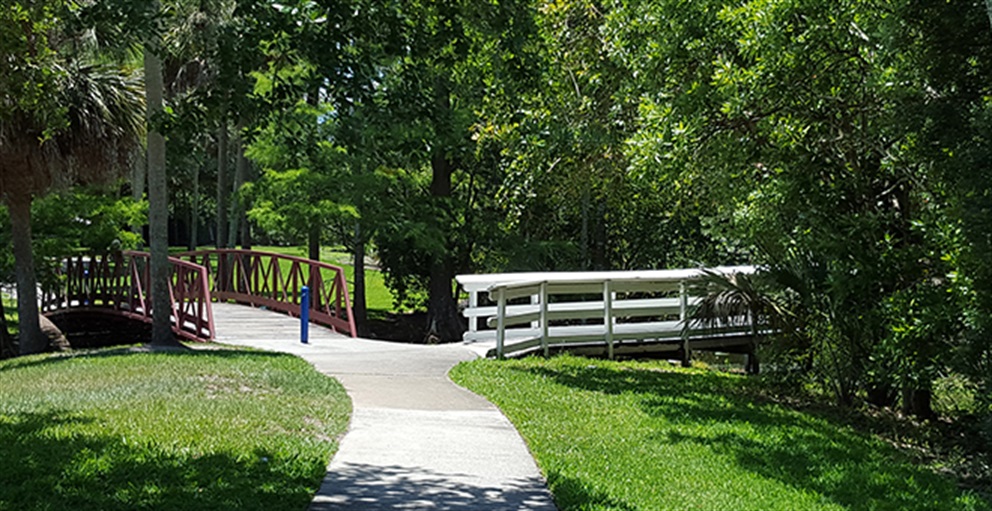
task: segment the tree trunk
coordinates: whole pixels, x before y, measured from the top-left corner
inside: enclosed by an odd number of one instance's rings
[[[987,14],[989,18],[990,22],[990,26],[992,26],[992,0],[986,0],[986,2],[985,2]]]
[[[366,246],[363,232],[361,228],[361,222],[356,221],[355,225],[354,248],[353,257],[354,277],[353,289],[354,299],[352,304],[352,308],[359,336],[366,335],[367,312],[366,297],[365,274],[365,267],[364,263]]]
[[[935,415],[932,406],[932,391],[929,389],[918,389],[906,387],[902,393],[902,409],[903,413],[915,416],[922,419],[932,419]]]
[[[237,241],[240,230],[240,223],[244,214],[243,204],[239,195],[240,189],[245,182],[246,174],[247,161],[244,155],[244,147],[243,138],[241,133],[244,127],[243,119],[238,121],[235,136],[235,149],[236,153],[235,162],[235,171],[232,186],[232,201],[229,219],[228,246],[233,248],[237,246]]]
[[[459,319],[452,289],[455,263],[450,250],[446,250],[441,254],[433,254],[430,270],[428,292],[428,330],[424,340],[429,343],[444,342],[452,342],[460,340],[463,329]],[[452,188],[451,179],[454,166],[446,154],[446,147],[439,143],[434,148],[431,160],[432,178],[430,189],[432,202],[442,209],[451,195]],[[445,132],[447,123],[443,121],[450,117],[450,98],[446,81],[441,77],[435,86],[435,94],[436,118],[441,119],[436,125],[435,136],[439,138],[438,142],[449,138]],[[449,239],[450,226],[445,218],[433,218],[438,225],[445,239]]]
[[[193,174],[193,178],[191,194],[191,200],[189,220],[190,224],[189,229],[189,238],[187,248],[190,252],[197,249],[198,242],[199,206],[199,188],[200,168],[196,167]]]
[[[246,215],[242,210],[241,221],[241,248],[245,250],[251,250],[253,243],[251,231],[251,226]]]
[[[19,347],[21,356],[46,351],[47,341],[39,328],[39,318],[36,276],[31,241],[31,199],[29,194],[17,194],[8,197],[8,207],[12,229],[14,262],[16,274],[19,334]]]
[[[247,216],[247,212],[250,206],[244,197],[242,198],[240,209],[241,241],[241,248],[247,250],[251,250],[253,244],[251,224],[250,223]],[[250,182],[254,182],[254,173],[250,164],[246,164],[247,167],[245,181]]]
[[[592,269],[590,254],[589,220],[590,198],[590,192],[588,184],[583,189],[581,203],[581,231],[580,248],[581,270],[588,271]]]
[[[136,202],[140,202],[144,197],[146,178],[146,173],[147,157],[139,152],[133,159],[132,164],[132,177],[131,181],[132,195],[132,199]],[[139,235],[144,243],[143,229],[144,225],[134,225],[131,230]]]
[[[866,401],[873,405],[881,407],[888,407],[893,406],[896,402],[897,394],[890,384],[874,382],[868,386],[866,393]]]
[[[596,206],[596,212],[594,228],[595,229],[593,245],[593,271],[609,271],[611,268],[611,263],[608,251],[608,234],[606,212],[606,200],[604,196],[598,200]]]
[[[308,234],[308,259],[315,261],[320,261],[320,239],[321,227],[319,222],[312,219]]]
[[[252,205],[246,200],[243,201],[241,210],[242,214],[241,224],[242,226],[242,248],[249,251],[253,246],[252,227],[247,216],[247,212]],[[257,179],[257,170],[252,163],[246,160],[246,173],[245,182],[255,182]]]
[[[216,248],[227,248],[228,236],[228,217],[229,207],[228,200],[230,189],[227,160],[228,152],[228,133],[226,120],[222,120],[218,132],[218,154],[217,197],[217,215],[216,220],[217,230],[215,244]]]
[[[449,257],[443,260],[433,262],[431,266],[429,286],[428,309],[428,330],[424,340],[429,343],[452,342],[461,340],[463,328],[458,318],[457,308],[454,300],[451,283],[454,277],[454,271]]]
[[[171,302],[169,288],[171,269],[168,259],[168,205],[165,142],[164,136],[157,130],[153,121],[162,110],[163,86],[161,61],[157,54],[158,46],[157,36],[153,36],[145,45],[145,76],[148,131],[147,135],[148,177],[150,260],[151,295],[153,317],[151,346],[180,346],[171,329]],[[159,10],[158,1],[153,1],[151,7],[156,14]]]

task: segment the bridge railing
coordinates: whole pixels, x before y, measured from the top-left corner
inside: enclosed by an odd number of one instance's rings
[[[551,347],[604,342],[609,357],[613,357],[616,343],[622,341],[649,341],[669,344],[672,349],[681,349],[687,361],[692,340],[704,338],[728,344],[731,337],[741,337],[751,331],[749,318],[732,318],[716,328],[687,320],[692,310],[703,298],[691,295],[689,283],[703,276],[703,269],[614,272],[559,272],[479,275],[459,275],[457,279],[469,296],[469,305],[462,313],[469,319],[469,327],[462,338],[467,342],[495,341],[496,346],[488,355],[497,357],[540,348],[546,355]],[[718,273],[752,273],[753,266],[713,268]],[[484,305],[481,300],[487,296],[492,305]]]
[[[310,291],[310,322],[332,327],[336,331],[355,337],[357,333],[349,297],[346,277],[342,268],[334,265],[302,258],[266,252],[232,249],[216,249],[180,253],[175,256],[205,267],[210,276],[212,297],[220,301],[231,301],[300,316],[301,286],[308,286]]]
[[[78,255],[64,260],[60,270],[62,278],[56,288],[42,292],[42,312],[92,309],[109,310],[119,315],[150,323],[155,309],[152,303],[150,289],[150,254],[144,252],[125,251],[104,255]],[[207,341],[216,337],[207,271],[198,265],[170,257],[172,272],[170,278],[170,320],[174,332],[181,337],[191,340]]]

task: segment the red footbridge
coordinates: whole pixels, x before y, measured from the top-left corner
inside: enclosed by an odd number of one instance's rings
[[[193,341],[212,341],[216,334],[212,301],[231,302],[300,316],[303,285],[310,289],[309,322],[332,328],[336,332],[355,337],[356,331],[345,275],[341,267],[297,257],[249,250],[219,249],[179,253],[169,258],[171,265],[169,314],[172,327],[177,336]],[[47,315],[72,314],[107,314],[150,324],[158,309],[150,298],[150,255],[144,252],[124,251],[105,255],[76,256],[62,261],[59,283],[42,295],[42,311]]]

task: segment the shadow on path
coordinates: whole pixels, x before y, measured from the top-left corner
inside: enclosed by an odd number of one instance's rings
[[[357,510],[378,511],[383,510],[426,509],[442,511],[478,510],[482,503],[486,503],[485,509],[497,511],[522,511],[542,507],[546,501],[543,481],[526,479],[509,480],[499,487],[471,484],[469,475],[440,473],[421,467],[384,466],[349,463],[327,474],[319,495],[333,495],[328,497],[318,497],[310,506],[310,511],[328,511]]]

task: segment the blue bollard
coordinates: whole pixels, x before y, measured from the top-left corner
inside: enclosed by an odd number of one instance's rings
[[[308,336],[310,299],[310,295],[308,286],[303,286],[301,289],[301,301],[300,308],[301,331],[300,333],[301,343],[306,344],[308,343]]]

